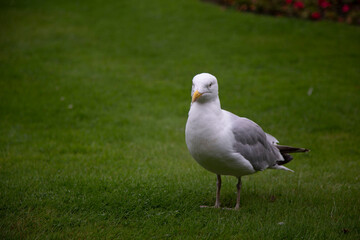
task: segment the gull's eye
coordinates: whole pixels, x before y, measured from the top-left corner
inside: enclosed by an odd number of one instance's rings
[[[211,83],[210,82],[209,87],[211,87],[213,83]]]

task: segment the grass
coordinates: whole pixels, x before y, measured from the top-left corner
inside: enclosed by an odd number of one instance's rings
[[[4,1],[0,5],[0,239],[97,239],[101,238],[136,239],[215,239],[360,239],[360,149],[360,97],[359,93],[360,31],[358,27],[326,22],[311,22],[240,13],[197,1],[89,1],[82,3],[74,1]],[[240,211],[200,209],[199,205],[215,203],[215,175],[203,170],[191,157],[184,142],[184,131],[190,100],[191,78],[199,72],[209,72],[218,77],[223,108],[255,121],[285,144],[310,148],[310,154],[299,155],[288,165],[295,173],[270,170],[243,178],[242,205]],[[235,178],[225,176],[223,180],[222,205],[232,208],[235,204]]]

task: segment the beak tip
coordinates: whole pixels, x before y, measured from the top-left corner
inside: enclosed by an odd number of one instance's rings
[[[202,94],[203,93],[200,93],[197,89],[193,94],[192,99],[192,103],[196,101]]]

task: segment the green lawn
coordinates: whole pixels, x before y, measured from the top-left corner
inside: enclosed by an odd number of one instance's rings
[[[166,0],[150,1],[15,1],[5,0],[0,2],[0,237],[6,239],[152,239],[215,239],[360,239],[360,28],[331,22],[316,22],[239,13],[195,0],[171,1]],[[185,145],[184,132],[190,101],[191,78],[199,72],[210,72],[218,78],[223,108],[255,121],[285,144],[309,148],[310,154],[298,154],[288,166],[296,173],[270,170],[243,178],[242,205],[239,211],[198,208],[205,204],[211,205],[215,202],[216,177],[199,166],[191,157]],[[223,177],[222,206],[234,207],[236,199],[235,177]]]

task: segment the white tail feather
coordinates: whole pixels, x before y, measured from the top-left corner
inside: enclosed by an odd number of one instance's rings
[[[274,169],[278,169],[288,171],[294,172],[294,171],[284,166],[280,165],[277,165],[277,164],[269,168]]]

